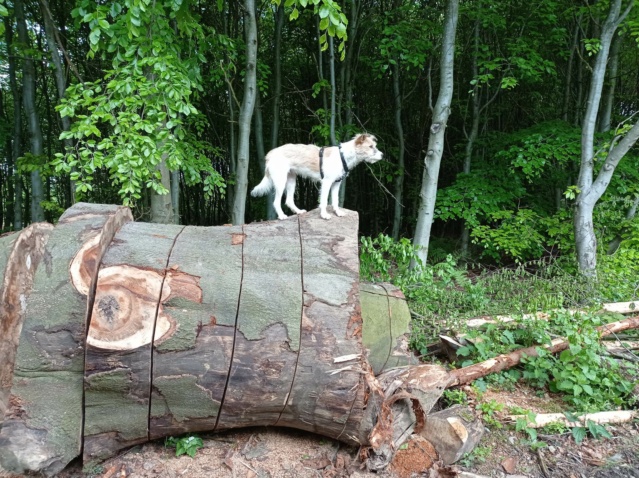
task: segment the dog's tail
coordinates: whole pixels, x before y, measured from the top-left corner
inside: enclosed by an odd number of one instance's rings
[[[254,197],[263,196],[269,193],[273,188],[273,183],[267,171],[264,177],[260,183],[256,186],[255,186],[251,192],[251,195]]]

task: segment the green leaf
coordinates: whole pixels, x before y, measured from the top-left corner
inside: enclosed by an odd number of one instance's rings
[[[574,439],[577,444],[581,444],[581,443],[586,436],[587,432],[586,428],[582,427],[573,427],[571,431],[572,435]]]

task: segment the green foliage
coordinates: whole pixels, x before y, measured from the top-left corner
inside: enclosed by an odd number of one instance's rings
[[[470,343],[458,351],[459,355],[468,359],[462,365],[468,365],[477,361],[483,361],[512,350],[539,344],[549,344],[552,337],[560,336],[568,339],[569,347],[556,357],[542,348],[537,347],[537,356],[523,357],[522,362],[522,377],[536,387],[547,387],[551,392],[562,393],[564,399],[578,410],[587,411],[609,409],[627,404],[632,401],[631,391],[634,383],[623,375],[617,362],[606,356],[604,348],[600,343],[596,327],[604,323],[602,317],[590,314],[576,315],[566,312],[552,312],[548,320],[518,320],[512,327],[502,328],[490,325],[483,331],[469,331]]]
[[[443,393],[442,397],[445,408],[455,405],[463,405],[467,404],[468,398],[466,394],[463,390],[459,389],[446,389]]]
[[[463,455],[463,456],[459,461],[460,465],[467,468],[471,468],[479,464],[485,463],[488,458],[492,452],[492,447],[488,446],[477,446],[470,452]]]
[[[204,446],[203,442],[201,438],[193,435],[190,435],[179,438],[169,437],[165,439],[165,446],[170,447],[175,447],[176,451],[176,456],[180,456],[186,454],[192,458],[194,457],[198,449],[202,448]]]
[[[348,20],[346,16],[341,10],[339,3],[334,0],[284,0],[285,7],[293,7],[289,17],[290,20],[296,20],[299,16],[298,6],[302,8],[313,5],[314,13],[320,17],[319,28],[322,33],[320,36],[320,44],[323,51],[329,48],[327,35],[341,40],[338,46],[338,50],[342,61],[345,57],[345,43],[348,38],[347,32]],[[282,0],[275,0],[275,3],[280,4]]]
[[[496,428],[502,428],[501,422],[497,418],[495,413],[500,412],[505,408],[503,404],[491,399],[490,401],[486,402],[482,402],[478,404],[476,408],[482,413],[482,417],[485,423],[489,426]]]
[[[183,170],[189,183],[204,181],[206,190],[224,187],[224,180],[212,167],[207,152],[207,145],[197,140],[195,134],[202,119],[193,103],[195,92],[201,89],[199,65],[205,58],[200,54],[188,55],[181,46],[184,38],[202,37],[202,32],[196,18],[190,15],[187,2],[168,0],[154,2],[150,0],[115,0],[106,5],[98,5],[88,0],[81,0],[72,13],[76,20],[89,25],[90,57],[100,54],[103,59],[110,58],[113,67],[99,80],[71,85],[58,108],[61,115],[73,119],[71,131],[61,133],[61,139],[76,140],[75,148],[63,154],[58,152],[53,163],[58,173],[70,174],[79,193],[90,191],[97,169],[107,169],[112,181],[120,185],[119,193],[124,203],[129,204],[141,197],[142,188],[150,188],[160,194],[168,193],[160,181],[160,173],[156,168],[164,160],[170,170]]]

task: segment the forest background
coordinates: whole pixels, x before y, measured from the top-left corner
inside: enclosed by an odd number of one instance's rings
[[[268,200],[246,194],[263,174],[265,151],[285,143],[337,144],[363,131],[375,134],[386,160],[355,169],[341,187],[343,207],[359,211],[364,275],[424,284],[411,273],[417,263],[435,267],[432,277],[448,277],[472,303],[473,277],[501,268],[546,277],[598,281],[598,289],[579,288],[579,293],[560,291],[550,305],[567,306],[588,300],[631,300],[639,290],[639,151],[636,145],[639,134],[639,6],[635,0],[585,1],[563,0],[494,1],[348,0],[223,1],[167,0],[1,0],[0,55],[0,223],[3,233],[42,219],[53,222],[75,201],[129,204],[139,220],[200,225],[240,224],[274,217]],[[317,185],[300,180],[296,201],[301,208],[317,207]]]

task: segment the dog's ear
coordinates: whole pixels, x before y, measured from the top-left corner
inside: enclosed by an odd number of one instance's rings
[[[366,140],[368,136],[368,135],[364,133],[365,134],[357,134],[354,138],[356,147],[364,143]]]

